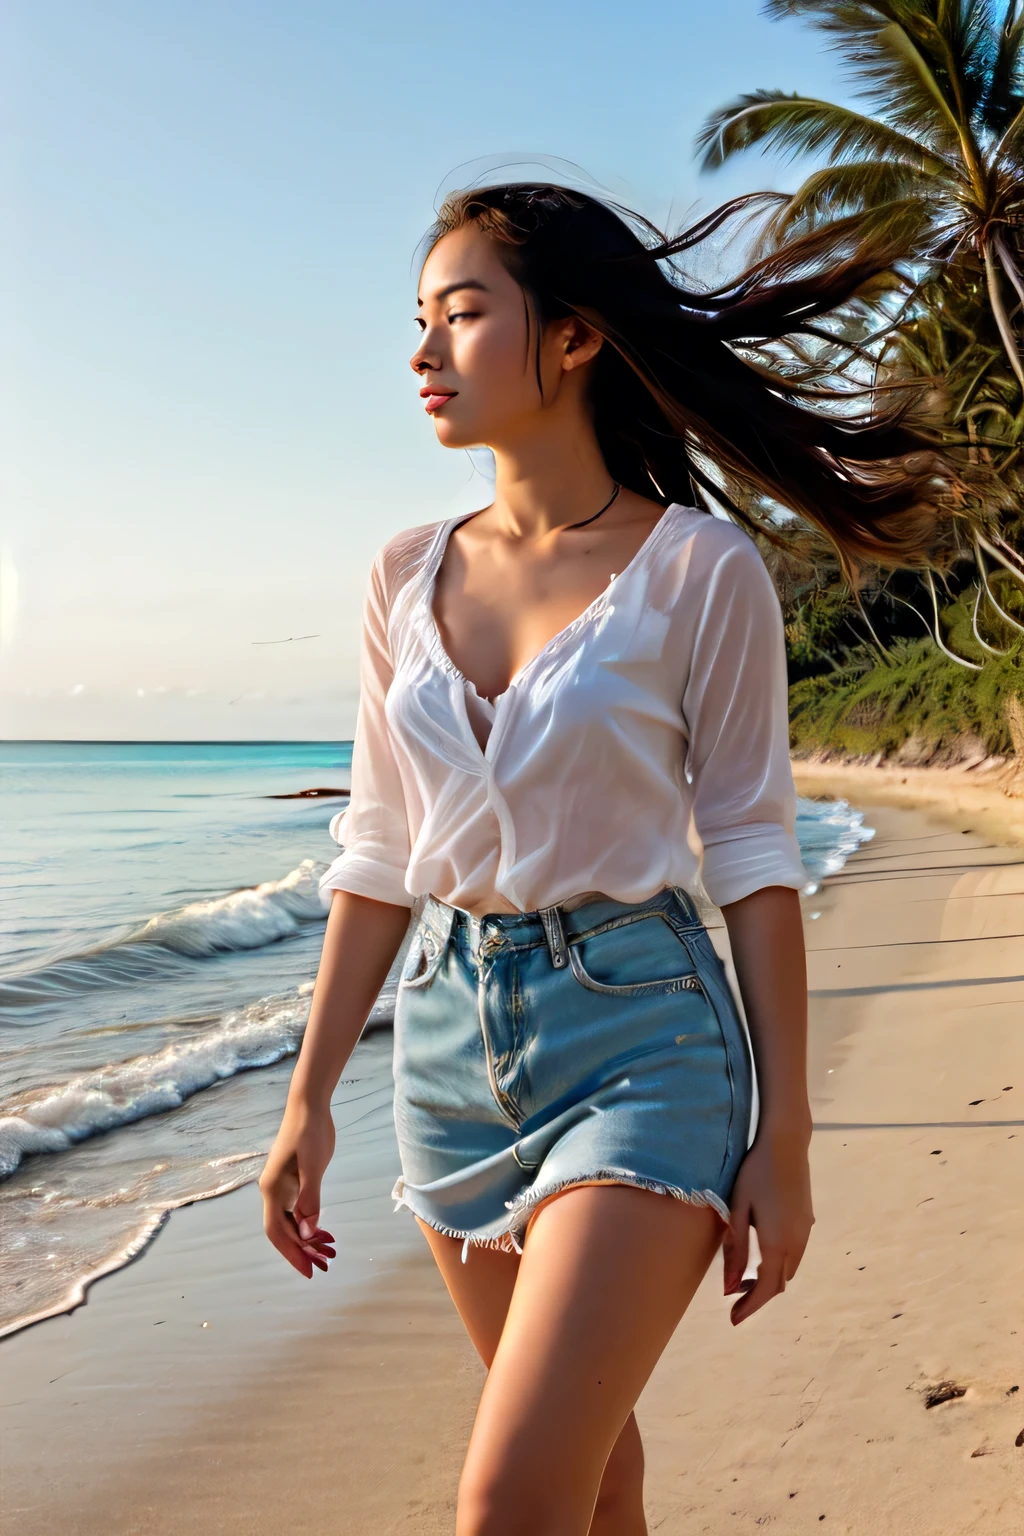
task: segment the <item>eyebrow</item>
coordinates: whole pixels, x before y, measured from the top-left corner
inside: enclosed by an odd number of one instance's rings
[[[473,279],[455,281],[439,291],[434,297],[436,302],[440,302],[455,292],[468,289],[484,292],[489,291],[484,283]],[[418,296],[417,301],[418,307],[422,307],[424,300]]]

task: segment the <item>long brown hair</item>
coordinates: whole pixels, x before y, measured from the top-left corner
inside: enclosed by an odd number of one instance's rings
[[[730,203],[672,239],[637,214],[560,185],[513,183],[450,194],[427,237],[427,250],[446,233],[472,223],[497,243],[502,260],[524,290],[529,327],[574,314],[595,329],[605,340],[593,367],[591,397],[597,435],[610,474],[625,486],[665,502],[692,504],[695,494],[714,498],[743,523],[772,535],[772,523],[756,513],[765,500],[797,515],[829,537],[848,572],[864,561],[890,565],[919,564],[948,540],[957,476],[927,426],[921,393],[897,395],[868,387],[866,407],[849,410],[850,392],[822,380],[820,365],[801,371],[772,360],[771,343],[798,340],[823,334],[813,323],[843,305],[905,254],[905,242],[893,226],[850,219],[804,236],[752,265],[726,285],[702,291],[684,278],[676,259],[717,232],[745,200]]]

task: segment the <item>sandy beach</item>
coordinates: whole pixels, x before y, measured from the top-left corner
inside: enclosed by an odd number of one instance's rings
[[[806,905],[811,991],[816,1226],[802,1271],[787,1293],[738,1331],[730,1328],[716,1263],[637,1409],[648,1448],[648,1510],[652,1532],[833,1531],[858,1536],[1008,1536],[1021,1530],[1024,1447],[1024,1318],[1021,1314],[1024,1166],[1024,856],[1012,843],[1024,813],[988,790],[987,809],[954,793],[924,809],[909,807],[911,786],[870,778],[872,771],[797,769],[800,790],[869,804],[877,836]],[[49,1533],[324,1533],[450,1532],[461,1452],[482,1374],[414,1231],[370,1186],[346,1248],[344,1285],[306,1283],[289,1271],[261,1236],[255,1186],[175,1213],[143,1260],[95,1285],[87,1306],[3,1342],[2,1531],[27,1536]]]
[[[843,798],[862,808],[877,806],[926,811],[957,832],[968,829],[985,833],[990,840],[1016,847],[1024,846],[1024,778],[1018,779],[1004,764],[993,768],[958,765],[945,768],[903,766],[893,762],[869,764],[831,759],[798,759],[792,764],[798,793],[814,798],[827,797]]]

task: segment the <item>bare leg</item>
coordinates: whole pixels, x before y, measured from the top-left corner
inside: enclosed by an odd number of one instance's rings
[[[472,1249],[466,1264],[461,1262],[462,1242],[441,1235],[420,1221],[440,1271],[473,1344],[485,1365],[490,1369],[504,1327],[519,1268],[519,1255],[496,1250]],[[599,1494],[588,1536],[648,1536],[643,1509],[643,1450],[638,1426],[631,1411],[606,1462]]]
[[[571,1188],[544,1204],[533,1219],[480,1403],[460,1485],[456,1536],[586,1536],[592,1529],[620,1536],[643,1532],[642,1515],[601,1513],[605,1526],[592,1528],[611,1454],[626,1429],[622,1458],[635,1454],[635,1441],[627,1426],[635,1402],[719,1246],[723,1226],[715,1212],[635,1188],[603,1185]]]
[[[474,1347],[489,1371],[500,1338],[517,1278],[520,1261],[518,1254],[493,1249],[471,1248],[466,1263],[462,1262],[462,1240],[447,1237],[419,1221],[443,1279]]]

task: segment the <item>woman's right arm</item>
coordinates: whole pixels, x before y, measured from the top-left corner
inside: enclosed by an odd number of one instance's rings
[[[331,1097],[409,927],[414,900],[404,884],[411,847],[403,786],[385,716],[385,700],[393,678],[388,632],[388,601],[380,555],[373,565],[363,613],[359,708],[353,748],[350,802],[344,816],[343,851],[321,879],[321,891],[331,891],[331,907],[306,1031],[291,1082],[282,1123],[260,1180],[266,1234],[286,1259],[309,1279],[315,1266],[325,1271],[333,1239],[318,1227],[321,1180],[334,1152],[335,1132],[330,1110]]]
[[[259,1183],[264,1202],[264,1228],[273,1245],[301,1273],[311,1279],[314,1266],[326,1271],[332,1237],[318,1226],[321,1182],[334,1151],[335,1133],[330,1107],[332,1095],[404,938],[410,919],[410,907],[390,904],[339,889],[334,891],[307,1027],[290,1085],[283,1119]]]

